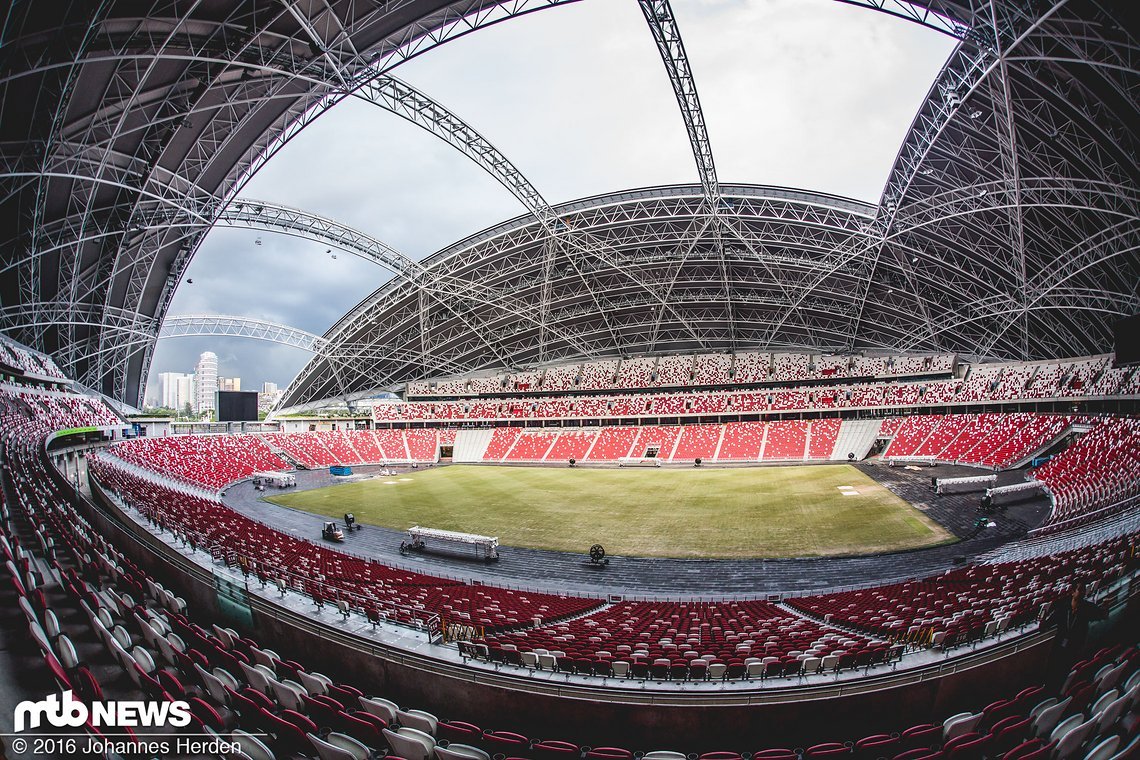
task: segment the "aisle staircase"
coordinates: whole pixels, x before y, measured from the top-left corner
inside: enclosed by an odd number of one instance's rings
[[[865,459],[879,434],[882,422],[879,418],[874,420],[843,420],[830,457],[831,461],[848,461],[848,453],[855,453],[854,461],[860,461]]]
[[[478,429],[476,430],[457,430],[452,456],[452,463],[471,463],[482,462],[485,453],[491,441],[493,429]]]

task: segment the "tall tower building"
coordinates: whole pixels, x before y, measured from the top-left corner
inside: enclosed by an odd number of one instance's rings
[[[195,369],[196,402],[195,411],[200,414],[205,412],[214,410],[215,394],[217,390],[218,368],[217,356],[212,352],[204,352],[200,356]]]
[[[160,405],[181,412],[186,403],[190,403],[192,408],[196,405],[196,396],[194,392],[194,375],[185,373],[165,372],[159,375]]]

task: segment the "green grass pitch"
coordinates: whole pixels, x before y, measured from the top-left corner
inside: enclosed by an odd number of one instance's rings
[[[667,557],[778,557],[858,554],[929,546],[954,540],[946,530],[869,477],[850,465],[683,469],[625,468],[621,469],[555,468],[451,465],[266,498],[273,502],[300,510],[337,517],[352,511],[360,522],[403,530],[414,525],[497,536],[501,544],[584,553],[592,543],[601,543],[611,555]]]

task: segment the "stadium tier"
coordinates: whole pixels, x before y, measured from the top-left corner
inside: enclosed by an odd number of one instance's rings
[[[1095,389],[1097,396],[1135,390],[1134,373],[1113,368],[1109,357],[1095,357],[1047,363],[963,365],[965,377],[953,377],[960,365],[954,355],[916,356],[884,356],[739,353],[735,354],[703,354],[602,361],[540,369],[525,373],[482,378],[408,382],[406,393],[409,399],[552,392],[641,390],[655,388],[704,388],[727,386],[772,385],[844,380],[853,393],[864,393],[879,388],[931,393],[940,402],[1080,396]],[[864,387],[855,383],[876,380],[876,385]],[[905,383],[890,384],[890,379],[908,379]],[[789,396],[778,403],[795,403]]]
[[[331,678],[309,667],[306,652],[277,653],[251,637],[209,621],[94,530],[40,467],[34,428],[8,406],[3,410],[5,459],[16,465],[8,485],[14,501],[6,506],[0,544],[30,638],[56,684],[82,701],[136,697],[186,700],[191,717],[185,733],[226,732],[248,757],[342,757],[332,751],[348,747],[366,757],[375,751],[415,758],[487,758],[494,752],[534,760],[581,758],[624,760],[647,756],[670,760],[683,754],[618,746],[592,748],[573,736],[532,736],[505,715],[501,725],[482,728],[453,706],[454,714],[436,714],[391,700],[366,684]],[[762,743],[730,749],[698,736],[698,760],[743,760],[748,757],[786,760],[843,755],[862,758],[981,757],[1073,756],[1082,748],[1105,758],[1137,748],[1140,657],[1135,646],[1102,648],[1072,667],[1060,687],[1031,686],[928,723],[893,725],[894,730],[846,737],[821,724],[803,749]],[[720,630],[726,610],[742,628],[722,636],[732,655],[753,651],[763,633],[791,627],[807,650],[820,654],[864,640],[859,636],[822,632],[822,627],[764,602],[742,602],[723,608],[701,604],[625,604],[614,610],[613,623],[638,634],[636,646],[649,657],[655,652],[644,641],[665,632],[653,645],[669,655]],[[794,660],[769,654],[759,663],[725,665],[758,679],[787,678],[787,669],[835,655]],[[633,664],[662,679],[718,668],[715,659],[682,663],[663,657]],[[565,659],[567,672],[615,675],[611,663]],[[573,623],[585,635],[610,633],[587,618]],[[852,655],[851,668],[880,656],[871,648]],[[144,729],[125,728],[122,735],[135,740],[147,737]],[[551,667],[549,659],[534,657],[532,667]],[[762,651],[776,651],[768,636]],[[32,538],[25,544],[16,533],[24,531]],[[502,662],[512,650],[496,649]],[[730,640],[753,634],[753,640]]]
[[[843,0],[837,3],[515,0],[100,2],[8,2],[0,39],[5,243],[0,275],[0,553],[0,758],[316,760],[1140,760],[1140,35],[1134,2],[1112,0]],[[237,374],[264,388],[261,419],[227,420]],[[810,176],[817,188],[750,182],[748,150],[782,182]],[[292,352],[261,362],[233,341],[269,340]],[[446,144],[445,157],[383,130],[407,128]],[[211,339],[191,377],[183,338]],[[420,86],[458,93],[451,111]],[[508,195],[475,197],[488,177]],[[697,84],[720,81],[722,93],[700,99]],[[366,109],[380,131],[353,129]]]
[[[66,376],[50,357],[31,351],[20,345],[0,337],[0,374],[6,374],[5,368],[20,374],[36,378],[66,381]]]
[[[800,387],[776,387],[747,390],[733,389],[662,393],[648,391],[657,385],[639,380],[647,370],[641,362],[620,378],[630,378],[627,384],[576,386],[569,388],[560,382],[556,392],[641,389],[641,394],[478,398],[428,400],[375,404],[372,416],[377,423],[441,420],[505,421],[520,419],[547,420],[645,417],[649,418],[723,416],[759,413],[899,408],[991,402],[1136,395],[1140,384],[1140,371],[1111,368],[1109,358],[1102,357],[1041,364],[978,365],[968,367],[964,378],[946,377],[952,365],[946,362],[932,364],[940,370],[914,373],[926,376],[920,380],[894,380],[905,373],[875,375],[877,382],[867,382],[867,376],[838,372],[837,357],[830,357],[833,372],[807,377],[802,361],[784,360],[778,373],[763,377],[783,383],[801,383],[807,379],[830,382]],[[843,357],[853,365],[878,367],[866,357]],[[422,395],[410,383],[406,392],[409,400]],[[748,383],[725,380],[737,388]],[[440,387],[456,389],[455,383]],[[530,391],[546,389],[529,386]]]
[[[825,673],[873,673],[933,647],[946,652],[1032,625],[1059,590],[1081,581],[1096,595],[1135,571],[1134,531],[1069,549],[1004,561],[983,562],[924,579],[857,590],[768,601],[616,601],[476,585],[368,561],[282,533],[238,514],[211,496],[163,482],[164,475],[212,489],[223,479],[271,465],[273,453],[261,437],[215,435],[127,441],[88,457],[91,474],[107,489],[153,524],[261,581],[378,622],[431,630],[459,626],[482,634],[457,645],[465,658],[523,672],[552,672],[613,683],[642,679],[661,682],[795,682]],[[197,625],[194,610],[95,532],[46,472],[38,449],[51,429],[115,416],[90,398],[5,389],[1,396],[6,490],[16,500],[6,515],[2,547],[32,635],[57,683],[90,700],[124,689],[96,665],[110,661],[125,671],[128,687],[156,697],[190,699],[194,728],[232,731],[269,752],[306,755],[335,742],[393,753],[428,746],[440,757],[471,757],[457,744],[534,760],[557,756],[634,759],[634,748],[586,749],[582,740],[529,736],[517,725],[483,729],[460,714],[441,716],[404,706],[305,668],[304,653],[276,654],[230,628]],[[837,753],[862,757],[917,757],[916,749],[966,759],[981,748],[1045,750],[1133,744],[1140,721],[1140,660],[1134,647],[1100,650],[1072,668],[1058,695],[1035,686],[942,720],[843,741],[825,728],[800,752],[775,746],[748,748],[764,757],[798,760]],[[1121,494],[1119,480],[1091,483],[1109,475],[1105,453],[1136,442],[1134,419],[1081,417],[1071,423],[1090,431],[1034,474],[1056,488],[1103,502]],[[1050,417],[1023,414],[970,416],[934,421],[959,433],[982,427],[960,448],[971,453],[994,432],[1008,429],[1036,442]],[[351,452],[382,451],[376,437],[352,433],[296,435],[297,451]],[[614,450],[681,443],[685,428],[615,428]],[[828,441],[838,426],[820,420],[779,427],[777,451],[809,451],[816,427]],[[11,530],[14,516],[34,515],[35,540],[25,547]],[[39,546],[54,583],[43,583],[31,562],[31,548]],[[60,628],[59,619],[81,610],[87,622]],[[1130,448],[1124,471],[1140,473],[1140,460]],[[748,755],[708,750],[707,760]],[[521,432],[503,444],[508,453],[520,445]],[[437,441],[437,431],[417,431],[419,440]]]
[[[357,560],[272,531],[233,512],[212,497],[185,495],[161,483],[155,476],[169,477],[213,491],[225,483],[274,466],[273,455],[260,436],[202,436],[127,441],[90,458],[92,472],[127,503],[154,522],[222,553],[236,553],[263,579],[288,578],[290,585],[305,588],[326,598],[352,599],[355,606],[390,604],[401,610],[417,609],[478,625],[488,632],[512,631],[508,644],[530,639],[532,634],[511,630],[579,613],[603,603],[588,599],[517,598],[511,593],[474,607],[465,592],[456,597],[450,583],[424,576],[393,575],[379,563]],[[951,456],[959,463],[1023,460],[1074,425],[1089,432],[1033,474],[1058,496],[1048,524],[1064,522],[1119,505],[1140,488],[1140,454],[1135,419],[1060,417],[1019,413],[905,418],[885,454],[905,460],[909,451]],[[1090,556],[1087,552],[1008,566],[990,565],[950,574],[917,587],[886,588],[877,593],[875,605],[852,613],[863,592],[849,599],[793,602],[799,610],[833,616],[856,628],[872,617],[881,624],[870,632],[884,637],[922,630],[944,637],[972,639],[1030,621],[1062,579],[1061,568],[1080,568]],[[759,449],[763,461],[805,460],[818,440],[817,454],[830,453],[842,425],[837,419],[729,425],[606,427],[592,435],[572,430],[563,450],[583,453],[583,461],[607,461],[644,457],[654,449],[700,454],[722,448],[731,429],[729,460]],[[642,633],[627,622],[637,616],[610,606],[590,617],[535,633],[532,649],[558,650],[548,645],[558,636],[565,644],[605,619],[609,624],[583,637],[598,645],[590,655],[638,645]],[[484,461],[539,461],[560,444],[561,432],[495,428],[484,451]],[[354,440],[376,441],[370,431],[287,434],[273,436],[278,446],[306,453],[323,440],[335,441],[339,453],[359,455]],[[726,626],[704,641],[691,658],[725,657],[723,629],[752,634],[729,607],[701,612],[725,618]],[[1127,567],[1126,543],[1097,547],[1104,576],[1092,584],[1117,577]],[[767,639],[787,652],[823,651],[818,639],[805,648],[798,629],[795,637]],[[925,599],[929,588],[941,589],[943,595],[904,620],[897,609]],[[436,440],[436,430],[412,430],[418,449]],[[433,594],[423,590],[433,583],[442,586]],[[898,440],[907,450],[891,453]],[[1105,555],[1118,557],[1105,567]]]
[[[676,425],[614,425],[591,428],[538,428],[496,427],[486,431],[419,429],[358,430],[209,436],[185,440],[179,437],[134,439],[117,446],[120,458],[190,483],[215,490],[256,471],[287,468],[293,462],[310,469],[341,465],[438,462],[442,445],[457,446],[453,461],[497,463],[519,462],[563,464],[572,458],[583,463],[612,463],[627,458],[653,458],[665,463],[690,463],[699,458],[708,462],[756,462],[846,460],[851,452],[862,458],[877,436],[891,438],[884,456],[887,461],[903,461],[916,458],[1003,469],[1031,457],[1063,437],[1074,423],[1068,415],[1015,414],[916,416],[901,419],[897,433],[858,432],[867,422],[829,418],[807,421],[788,420]],[[469,440],[489,433],[482,446]]]
[[[478,641],[488,646],[488,657],[514,660],[522,658],[505,652],[544,654],[564,663],[563,667],[590,674],[612,675],[615,663],[620,676],[679,680],[787,676],[883,663],[902,655],[903,648],[819,624],[763,600],[717,603],[621,602],[571,621],[483,638]]]
[[[981,564],[965,569],[950,571],[939,577],[839,594],[791,599],[787,604],[829,622],[837,622],[870,635],[893,639],[918,640],[928,639],[935,645],[970,642],[1032,621],[1051,597],[1051,589],[1062,578],[1095,588],[1112,582],[1131,570],[1133,562],[1131,538],[1122,538],[1115,541],[1043,557],[1011,563]]]
[[[851,442],[861,437],[864,454],[875,436],[890,439],[882,458],[888,462],[943,462],[1000,470],[1021,464],[1077,432],[1077,442],[1030,476],[1047,485],[1055,506],[1049,522],[1065,522],[1124,501],[1140,487],[1140,440],[1135,419],[1023,413],[972,415],[921,415],[883,421],[878,433],[861,431],[864,421],[830,419],[665,426],[652,425],[538,429],[496,427],[489,431],[367,430],[142,438],[118,443],[110,449],[118,459],[211,492],[263,470],[288,469],[293,461],[309,468],[403,462],[437,463],[442,439],[447,436],[456,448],[455,461],[498,463],[613,463],[630,458],[651,458],[666,463],[690,464],[698,458],[707,463],[845,461],[855,447]],[[58,427],[69,421],[108,425],[114,415],[100,414],[88,399],[25,391],[19,395]],[[490,433],[482,445],[466,441]]]

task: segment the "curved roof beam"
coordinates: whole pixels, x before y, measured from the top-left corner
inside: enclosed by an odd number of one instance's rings
[[[353,88],[410,58],[474,30],[517,16],[575,0],[454,0],[419,17],[420,8],[381,9],[351,17],[343,17],[342,9],[325,4],[307,5],[284,2],[280,10],[254,25],[254,34],[248,34],[248,18],[240,17],[243,24],[224,25],[200,44],[189,28],[170,39],[170,33],[184,26],[182,16],[173,19],[170,28],[151,29],[148,23],[124,36],[130,40],[140,33],[150,54],[131,63],[134,47],[116,44],[113,59],[140,70],[159,59],[176,61],[201,78],[202,85],[189,94],[189,111],[208,101],[215,92],[230,86],[231,79],[245,77],[234,69],[248,70],[262,98],[284,93],[295,95],[294,102],[276,117],[275,125],[247,143],[240,157],[227,164],[216,191],[223,200],[231,200],[274,152],[327,107],[350,95]],[[166,241],[144,241],[138,251],[120,250],[110,256],[117,260],[102,268],[126,279],[128,288],[118,300],[131,303],[144,300],[155,287],[152,263],[157,249],[172,252],[161,289],[149,310],[161,321],[171,303],[174,283],[179,281],[202,240],[201,235],[180,239],[177,250],[167,247]],[[232,135],[243,132],[250,110],[221,108],[211,112],[205,122],[196,126],[195,150],[180,160],[180,173],[195,177],[216,168],[215,156],[228,154]],[[115,373],[113,395],[125,397],[132,376],[146,378],[153,353],[152,343],[130,369]],[[377,16],[408,13],[401,27],[374,43],[365,31]],[[282,16],[299,25],[298,33],[267,41]],[[136,201],[125,216],[132,223],[146,223],[150,210]],[[356,45],[358,35],[370,42],[367,51]],[[229,54],[218,57],[219,41]],[[126,102],[135,102],[137,86]],[[189,46],[180,46],[184,38],[190,40]]]
[[[710,141],[694,78],[675,17],[668,0],[639,0],[639,5],[652,33],[671,83],[686,127],[704,194],[712,214],[716,215],[720,197],[720,193]]]
[[[419,280],[425,270],[420,264],[377,238],[331,219],[285,205],[252,199],[238,198],[229,204],[217,217],[216,224],[237,228],[261,229],[295,236],[332,245],[341,250],[374,263],[403,278],[412,281]]]
[[[342,86],[332,89],[317,102],[296,111],[289,123],[254,153],[235,177],[228,198],[236,197],[256,172],[274,155],[308,125],[360,88],[404,62],[449,41],[480,29],[515,17],[579,0],[479,0],[473,3],[458,3],[442,8],[435,14],[408,24],[397,38],[388,40],[370,53],[367,65],[361,71],[345,72],[336,66],[335,78],[342,82]],[[286,2],[291,12],[295,12],[291,2]]]
[[[610,266],[656,298],[662,308],[679,316],[669,303],[667,297],[640,279],[635,271],[619,266],[613,252],[586,234],[576,232],[557,216],[557,212],[517,167],[485,138],[444,106],[401,80],[388,76],[380,76],[362,85],[353,95],[379,106],[405,119],[442,139],[486,171],[512,193],[539,222],[549,239],[544,254],[544,261],[551,262],[560,248],[565,247],[588,255]],[[546,311],[540,307],[539,319],[546,320]],[[694,329],[694,338],[700,339]]]
[[[523,320],[535,321],[531,307],[519,303],[508,293],[478,284],[459,280],[453,276],[428,271],[424,266],[375,237],[331,219],[284,205],[259,200],[239,198],[228,205],[215,220],[217,224],[248,229],[259,229],[286,234],[323,243],[376,264],[392,272],[448,311],[454,314],[462,312],[456,305],[459,301],[471,301],[508,312]],[[172,229],[183,229],[189,237],[195,231],[210,227],[210,221],[204,217],[197,217],[188,223],[178,211],[171,210],[164,218],[155,218],[147,225],[132,225],[126,232],[134,234]],[[123,229],[97,231],[90,239],[123,234]],[[558,328],[550,328],[553,335],[572,341],[573,336]],[[494,338],[486,337],[487,348],[494,350]],[[595,354],[590,347],[579,346],[590,355]],[[478,325],[472,325],[472,329],[478,331]]]
[[[265,341],[300,349],[312,353],[324,353],[329,343],[321,336],[287,325],[266,320],[238,316],[222,315],[191,314],[168,316],[163,322],[158,339],[199,336],[218,336],[241,337]]]
[[[530,211],[547,223],[553,224],[554,214],[548,203],[537,189],[509,159],[483,136],[444,106],[400,79],[384,74],[368,82],[354,92],[353,96],[384,109],[410,122],[434,135],[462,153],[506,188]]]
[[[878,11],[912,22],[957,39],[964,39],[970,32],[971,27],[964,22],[956,19],[951,16],[937,13],[929,7],[932,3],[921,4],[909,2],[905,0],[837,0],[837,2]]]
[[[706,230],[713,235],[718,255],[718,267],[734,349],[736,333],[730,269],[724,255],[723,231],[720,224],[721,196],[711,144],[694,77],[676,20],[668,0],[639,0],[639,5],[651,31],[672,86],[686,128],[697,169],[709,217],[703,222],[698,221],[699,232],[693,235],[694,242]],[[660,308],[657,312],[656,336],[666,312]],[[682,265],[692,245],[679,247]]]
[[[689,351],[697,348],[684,325],[693,326],[722,347],[721,333],[709,319],[723,320],[726,300],[716,272],[717,253],[708,247],[708,214],[699,185],[629,191],[572,202],[557,208],[559,215],[578,232],[599,237],[624,266],[636,268],[642,278],[685,315],[683,321],[659,312],[655,299],[608,266],[590,260],[573,262],[573,251],[561,251],[552,270],[543,267],[541,247],[548,238],[536,218],[521,217],[480,232],[424,261],[435,277],[473,281],[510,293],[537,312],[540,301],[548,301],[552,323],[570,331],[578,341],[592,346],[599,357],[630,344],[630,330],[651,343],[669,347],[681,339]],[[726,212],[724,251],[740,274],[730,301],[743,310],[736,322],[742,344],[757,345],[756,306],[783,311],[809,278],[822,269],[832,270],[837,283],[849,277],[842,257],[832,254],[853,236],[862,236],[876,209],[850,200],[780,188],[733,186],[723,188],[732,201],[731,216]],[[371,339],[408,348],[414,323],[414,284],[393,280],[364,300],[327,333],[330,341],[361,342]],[[806,307],[814,312],[800,327],[822,337],[839,322],[849,323],[854,314],[846,302],[847,288],[834,283],[822,288]],[[500,365],[450,325],[437,320],[429,335],[440,351],[475,370]],[[489,316],[488,329],[502,335],[512,364],[543,361],[537,350],[519,351],[521,341],[538,341],[540,330],[531,322],[514,321],[498,310]],[[315,394],[328,394],[333,384],[327,367],[318,362],[305,367],[290,387],[290,404],[310,394],[299,389],[314,386]],[[575,262],[602,298],[604,311],[625,338],[615,344],[603,327],[599,311],[576,276]],[[424,374],[422,369],[397,366],[393,361],[384,368],[387,378],[376,388]],[[549,359],[582,353],[563,342],[553,342]],[[676,270],[677,250],[683,254],[685,272]],[[574,314],[592,314],[587,325]],[[769,293],[757,292],[770,279]],[[353,382],[349,390],[355,393],[362,385]],[[786,264],[787,276],[775,275]]]
[[[519,318],[526,320],[531,311],[530,307],[516,302],[510,294],[484,286],[431,272],[422,265],[383,242],[365,233],[329,219],[283,205],[238,198],[219,215],[219,222],[233,226],[261,228],[323,242],[382,266],[394,273],[457,317],[463,310],[455,305],[461,301],[473,301],[512,313]],[[485,336],[484,341],[489,349],[496,351],[494,337]],[[557,330],[560,337],[572,339],[567,333]],[[478,331],[478,326],[472,324],[472,329]]]

